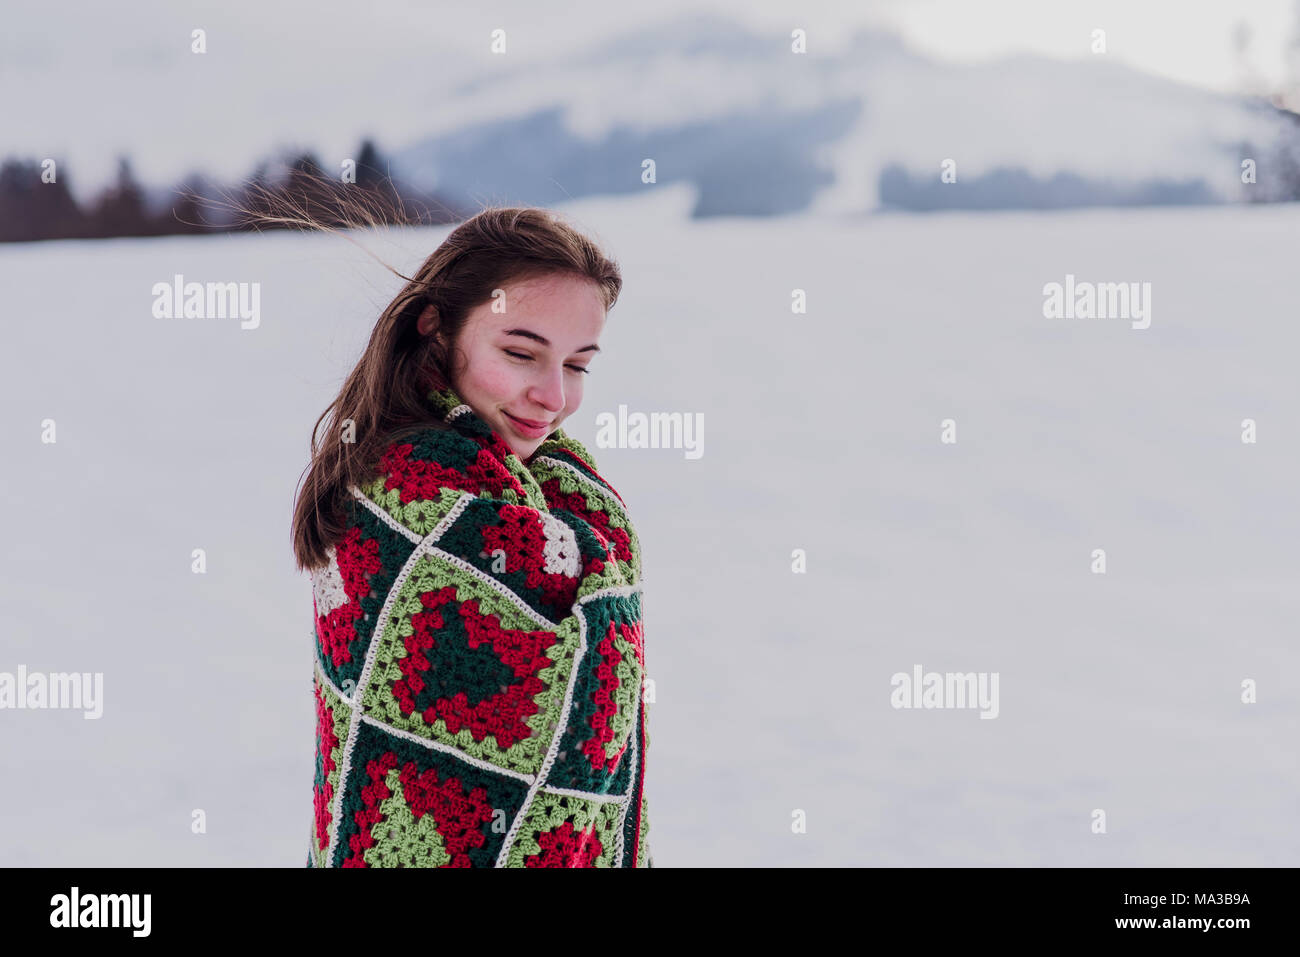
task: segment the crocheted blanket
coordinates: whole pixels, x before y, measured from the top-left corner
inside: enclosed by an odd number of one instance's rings
[[[330,551],[330,562],[312,574],[315,619],[314,692],[317,719],[314,812],[307,867],[559,866],[564,867],[650,867],[648,807],[643,788],[647,739],[642,690],[644,669],[640,547],[620,495],[599,475],[590,452],[558,428],[525,463],[452,390],[430,393],[434,414],[451,428],[430,428],[385,450],[378,479],[350,490],[348,532]]]

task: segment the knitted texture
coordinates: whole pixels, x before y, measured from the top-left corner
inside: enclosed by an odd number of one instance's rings
[[[432,414],[448,428],[430,428],[385,449],[377,478],[349,490],[347,533],[330,549],[328,564],[314,571],[316,760],[309,867],[651,867],[644,771],[648,738],[641,690],[645,671],[640,547],[623,502],[582,445],[557,428],[525,463],[454,391],[430,392]]]

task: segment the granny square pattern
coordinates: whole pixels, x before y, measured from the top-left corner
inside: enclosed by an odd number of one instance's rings
[[[329,551],[329,563],[313,572],[316,757],[308,867],[650,867],[648,807],[644,791],[647,733],[642,691],[646,673],[640,545],[620,495],[599,475],[591,453],[557,427],[526,463],[450,389],[429,395],[435,424],[385,449],[376,478],[350,489],[346,534]]]

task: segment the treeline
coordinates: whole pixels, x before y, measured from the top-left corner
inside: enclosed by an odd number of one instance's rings
[[[247,213],[282,212],[294,207],[337,226],[349,225],[342,200],[354,206],[360,201],[376,221],[392,225],[456,223],[472,213],[443,197],[427,195],[388,176],[386,163],[370,140],[364,141],[356,158],[355,182],[343,182],[340,172],[328,176],[312,152],[299,153],[278,164],[262,162],[242,185],[228,189],[199,174],[153,197],[137,182],[128,158],[120,158],[115,182],[81,205],[68,188],[68,169],[60,163],[53,182],[43,182],[41,163],[8,158],[0,167],[0,242],[154,236],[291,228],[287,225],[253,221]],[[270,174],[273,164],[282,167],[277,175]]]

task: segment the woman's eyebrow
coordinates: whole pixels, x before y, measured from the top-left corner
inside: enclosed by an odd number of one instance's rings
[[[551,344],[547,339],[536,333],[525,329],[516,328],[516,329],[503,330],[505,335],[515,335],[534,340],[549,348]],[[591,344],[574,351],[579,352],[585,352],[592,351],[597,353],[601,351],[596,344]]]

